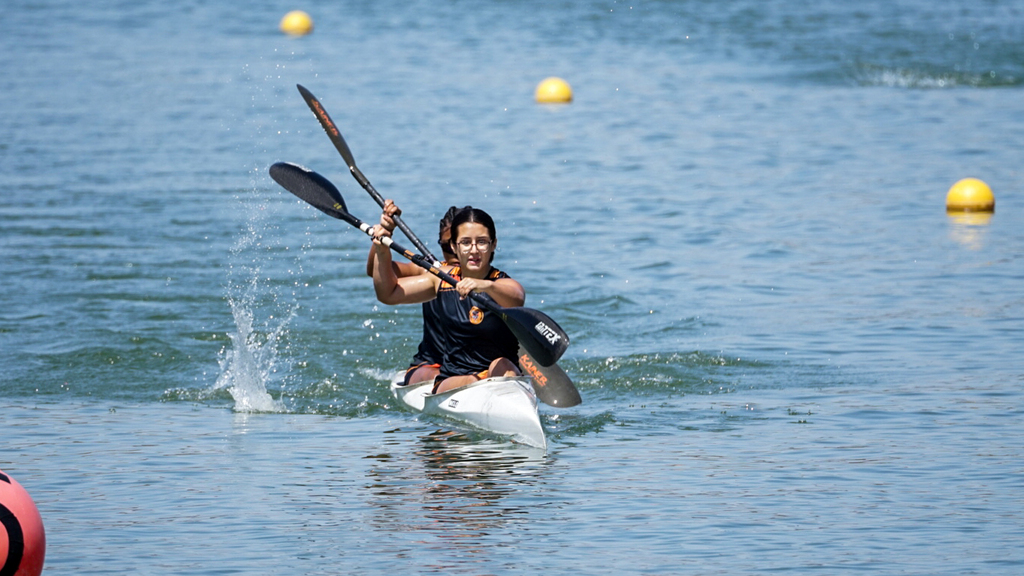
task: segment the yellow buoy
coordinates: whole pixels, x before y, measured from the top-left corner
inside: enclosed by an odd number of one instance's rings
[[[536,87],[535,98],[538,103],[569,103],[573,100],[572,90],[568,83],[563,79],[555,77],[549,77],[544,80]]]
[[[994,212],[995,202],[994,196],[989,186],[981,180],[974,178],[965,178],[955,183],[950,189],[947,195],[946,202],[947,212]]]
[[[313,31],[313,22],[310,16],[305,12],[300,10],[296,10],[287,13],[282,19],[280,23],[280,27],[281,31],[294,36],[302,36],[308,34]]]

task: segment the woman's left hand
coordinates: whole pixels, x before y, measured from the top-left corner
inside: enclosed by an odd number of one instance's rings
[[[458,282],[455,288],[460,295],[460,299],[465,299],[471,292],[484,292],[493,285],[493,281],[484,279],[468,278],[464,278]]]

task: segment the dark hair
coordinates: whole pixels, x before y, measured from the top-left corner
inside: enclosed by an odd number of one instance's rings
[[[486,227],[491,238],[492,242],[496,243],[497,239],[496,229],[493,219],[484,211],[480,209],[467,206],[460,210],[455,214],[451,223],[451,236],[450,240],[453,252],[455,251],[457,237],[457,233],[459,226],[465,223],[478,223]],[[491,259],[493,262],[494,253],[492,253]]]
[[[450,240],[447,242],[443,242],[443,234],[446,230],[450,231],[452,222],[456,214],[460,211],[468,209],[471,209],[471,206],[466,206],[462,208],[451,206],[440,220],[439,223],[439,228],[438,243],[441,247],[444,254],[449,254],[454,255],[455,253],[452,248]]]

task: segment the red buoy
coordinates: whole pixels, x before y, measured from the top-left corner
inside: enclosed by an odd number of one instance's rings
[[[41,517],[32,499],[22,486],[11,477],[0,471],[0,576],[39,576],[43,568],[45,552],[45,535]]]

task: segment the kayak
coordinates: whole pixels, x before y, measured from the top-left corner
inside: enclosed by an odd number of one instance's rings
[[[414,410],[429,415],[441,416],[464,423],[485,431],[512,437],[515,441],[535,447],[546,448],[546,437],[538,414],[538,400],[528,377],[494,377],[438,394],[431,394],[433,381],[403,385],[404,372],[400,372],[391,383],[391,391],[395,398]]]

